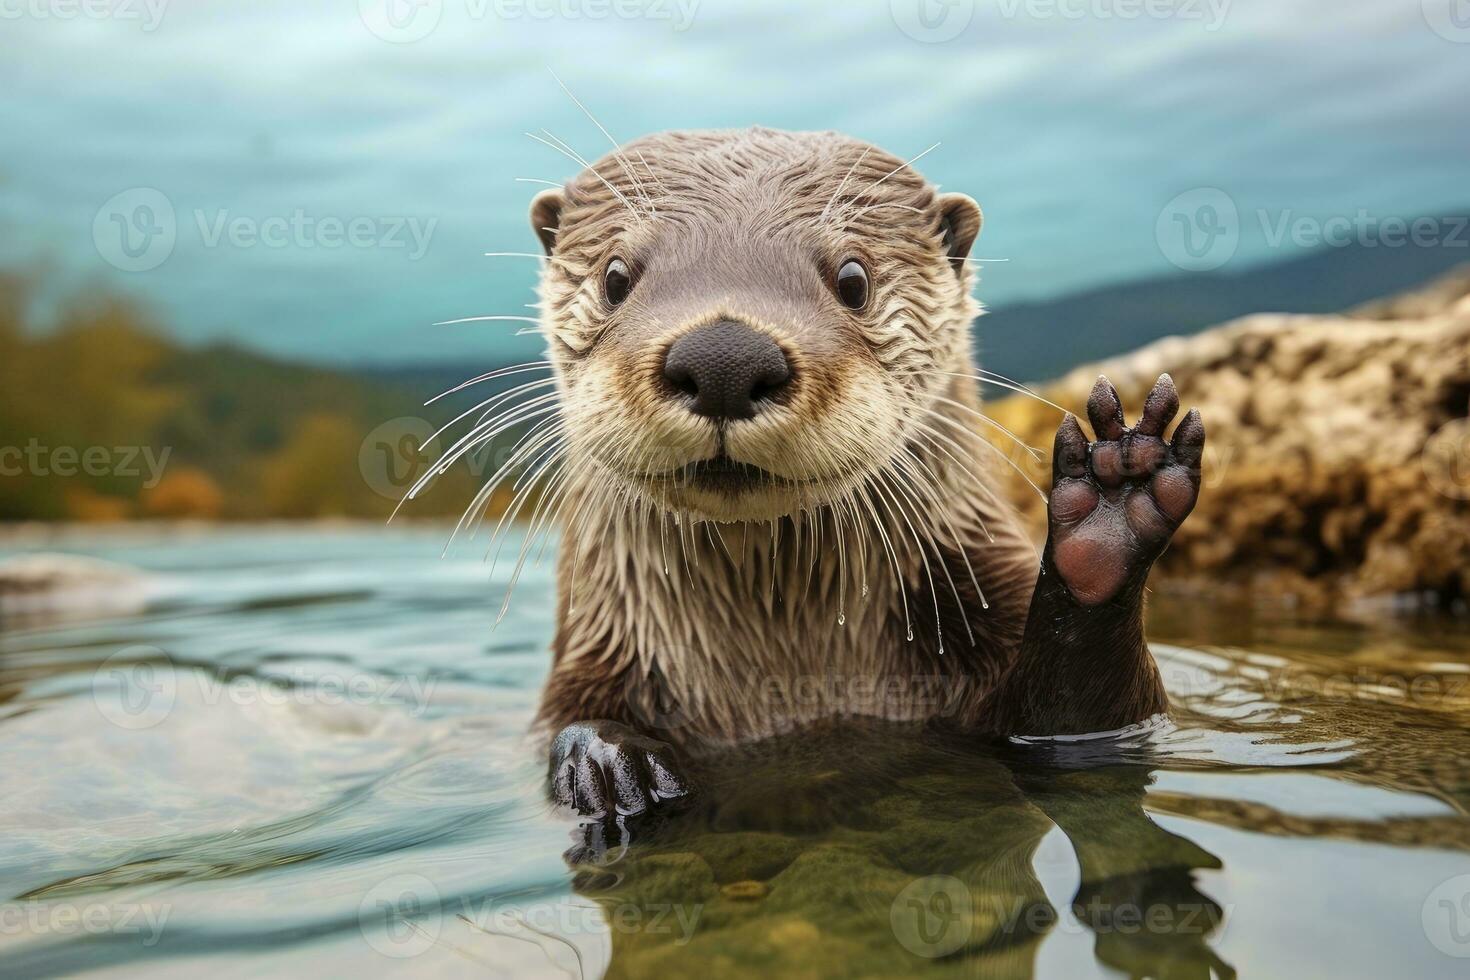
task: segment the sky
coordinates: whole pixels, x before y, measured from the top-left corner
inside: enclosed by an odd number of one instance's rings
[[[538,261],[483,253],[536,251],[525,213],[539,183],[568,179],[579,165],[525,134],[549,132],[590,160],[611,146],[555,80],[558,76],[617,139],[663,129],[750,126],[845,130],[907,159],[938,144],[915,165],[936,183],[974,196],[985,210],[980,298],[992,308],[1182,270],[1230,270],[1320,245],[1311,230],[1459,212],[1470,204],[1470,5],[1464,0],[860,0],[824,3],[671,0],[0,0],[0,266],[46,265],[64,292],[103,285],[135,297],[186,342],[227,340],[287,357],[340,364],[492,363],[537,352],[540,338],[516,335],[516,323],[433,324],[462,316],[527,314]]]

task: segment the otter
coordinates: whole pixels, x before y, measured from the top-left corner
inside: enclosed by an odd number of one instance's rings
[[[1086,405],[1094,439],[1067,413],[1054,440],[1048,540],[1039,555],[992,481],[1014,447],[984,414],[972,357],[976,241],[983,213],[968,195],[940,191],[903,159],[843,134],[754,130],[666,132],[623,145],[533,201],[530,220],[544,250],[539,313],[555,380],[565,461],[556,491],[561,522],[553,661],[535,723],[549,747],[552,798],[588,817],[654,813],[691,795],[691,763],[707,752],[848,719],[944,724],[987,737],[1077,734],[1121,729],[1165,712],[1168,700],[1142,632],[1146,574],[1197,500],[1205,430],[1194,409],[1166,436],[1180,403],[1171,379],[1162,375],[1132,427],[1110,382],[1100,377]]]

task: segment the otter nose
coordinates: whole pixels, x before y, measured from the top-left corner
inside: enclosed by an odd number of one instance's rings
[[[664,376],[673,386],[692,397],[691,411],[718,420],[749,419],[755,415],[760,402],[776,395],[790,380],[790,368],[782,349],[771,337],[742,323],[723,320],[694,329],[678,338],[667,352],[663,369]]]

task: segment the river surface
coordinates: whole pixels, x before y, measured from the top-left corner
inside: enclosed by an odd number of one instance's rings
[[[1173,722],[1108,740],[991,747],[864,726],[779,741],[727,762],[710,779],[711,801],[632,845],[582,829],[544,802],[541,761],[521,742],[548,664],[553,595],[550,556],[526,564],[505,619],[495,627],[512,561],[491,572],[473,546],[440,558],[445,531],[268,527],[227,531],[138,531],[5,544],[0,558],[36,548],[95,556],[138,571],[85,603],[10,616],[0,637],[0,975],[18,977],[100,972],[141,976],[848,976],[1465,977],[1470,966],[1470,634],[1464,623],[1394,619],[1316,624],[1203,601],[1154,597],[1150,632],[1175,704]]]

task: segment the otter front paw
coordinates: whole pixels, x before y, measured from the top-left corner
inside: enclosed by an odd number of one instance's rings
[[[1173,434],[1172,444],[1164,442],[1164,431],[1180,406],[1172,378],[1162,374],[1148,396],[1137,427],[1127,428],[1118,394],[1108,379],[1100,376],[1091,393],[1087,410],[1097,441],[1089,444],[1075,416],[1067,415],[1057,433],[1054,452],[1054,483],[1049,505],[1050,551],[1053,565],[1075,600],[1089,607],[1109,601],[1131,582],[1139,583],[1193,507],[1198,496],[1205,431],[1198,410],[1190,409]]]
[[[649,738],[613,721],[592,721],[570,724],[559,733],[552,745],[549,774],[550,793],[557,804],[572,808],[581,815],[600,818],[641,814],[689,795],[690,787],[669,744]]]

